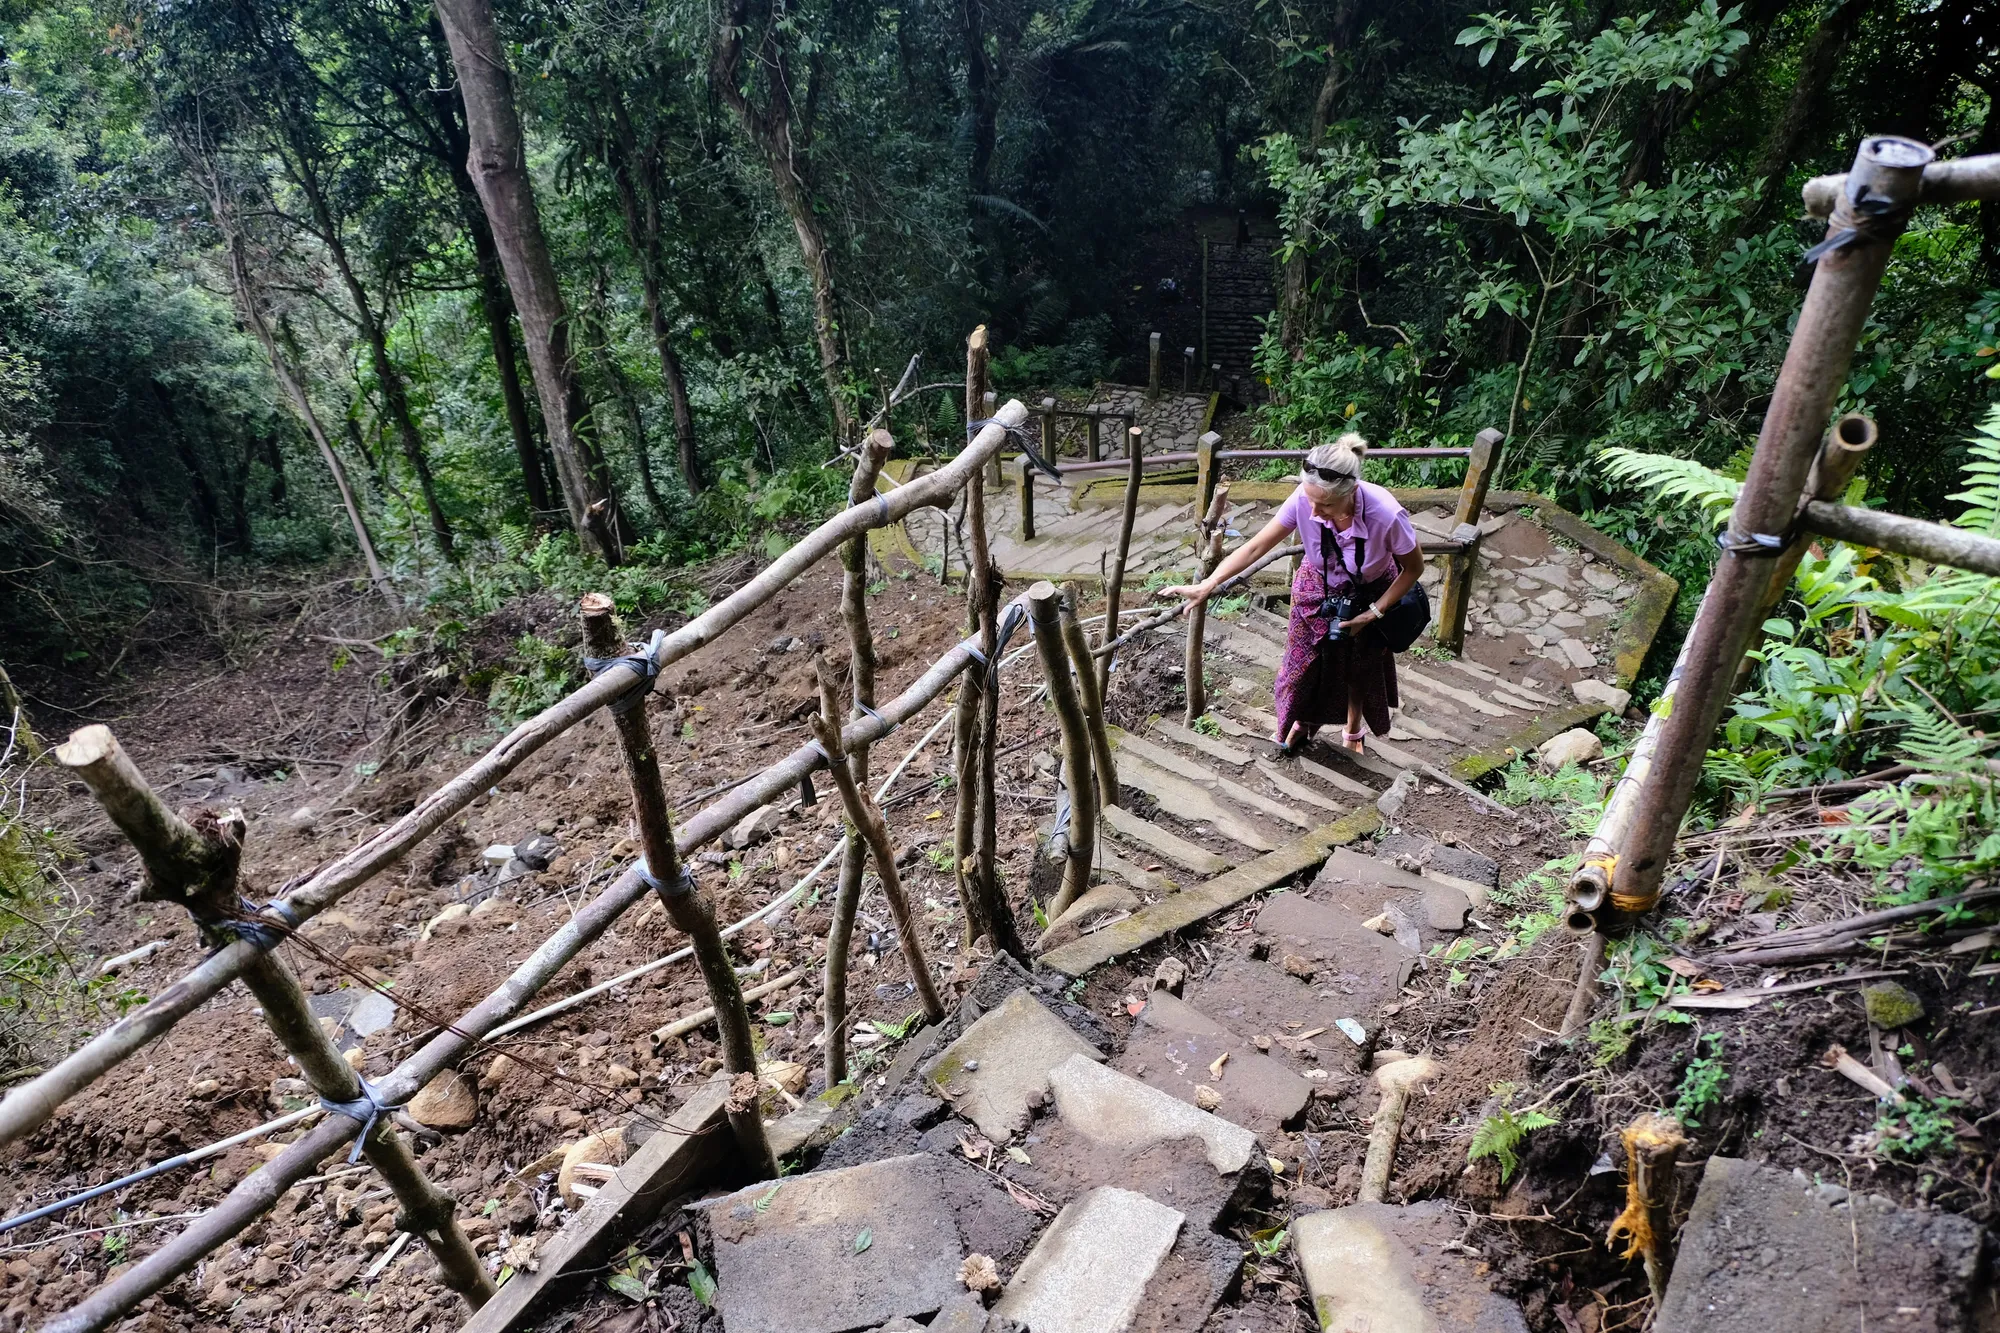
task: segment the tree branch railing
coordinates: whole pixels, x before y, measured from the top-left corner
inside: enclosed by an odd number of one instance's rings
[[[280,900],[273,926],[286,918],[303,924],[397,861],[551,741],[633,688],[630,674],[615,671],[601,675],[509,733],[486,754],[428,796],[395,823],[295,885]],[[660,669],[704,647],[857,533],[891,525],[917,509],[946,503],[1026,419],[1026,408],[1011,401],[951,463],[828,519],[735,593],[660,641],[649,653]],[[240,939],[222,949],[49,1070],[0,1099],[0,1145],[15,1141],[45,1121],[67,1100],[160,1035],[240,976],[259,949]],[[742,788],[718,806],[742,805]]]
[[[621,658],[607,598],[584,599],[591,650],[611,660],[592,681],[515,730],[391,827],[304,879],[262,911],[241,901],[236,882],[243,826],[240,815],[198,815],[191,824],[165,807],[103,728],[86,728],[68,745],[66,763],[88,782],[146,860],[150,895],[185,904],[210,935],[235,938],[151,1002],[0,1103],[0,1143],[24,1136],[73,1096],[240,976],[250,985],[266,1015],[336,1113],[328,1115],[167,1244],[46,1326],[68,1331],[104,1328],[242,1230],[331,1153],[363,1133],[371,1161],[404,1201],[403,1216],[437,1254],[448,1284],[476,1305],[493,1290],[455,1222],[453,1203],[426,1180],[378,1112],[402,1104],[514,1015],[566,964],[648,891],[659,894],[688,935],[715,996],[729,1057],[731,1117],[745,1164],[774,1172],[755,1107],[755,1068],[740,996],[706,907],[679,868],[682,858],[719,836],[751,810],[781,797],[829,762],[827,748],[810,741],[736,786],[673,830],[642,710],[656,671],[713,641],[824,557],[926,505],[945,506],[976,477],[1027,412],[1010,401],[949,465],[835,514],[729,598],[673,633],[656,632],[649,645]],[[371,1088],[331,1051],[316,1023],[288,1022],[307,1012],[298,982],[271,951],[306,921],[392,863],[555,737],[612,702],[628,763],[647,856],[543,942],[504,984]],[[981,655],[976,637],[950,649],[897,697],[842,728],[834,754],[864,749],[931,703]]]

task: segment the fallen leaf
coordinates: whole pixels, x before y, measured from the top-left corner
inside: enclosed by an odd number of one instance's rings
[[[1019,1163],[1026,1165],[1032,1165],[1030,1157],[1025,1151],[1016,1146],[1009,1146],[1006,1150],[1009,1157]]]
[[[1057,1211],[1055,1207],[1009,1179],[1001,1176],[1001,1181],[1015,1202],[1028,1211],[1041,1215],[1052,1215]]]
[[[636,1303],[643,1303],[648,1297],[646,1286],[642,1281],[626,1273],[615,1273],[607,1278],[607,1285],[613,1291]]]
[[[1220,1080],[1223,1068],[1229,1059],[1232,1053],[1225,1051],[1214,1060],[1208,1067],[1212,1079]]]
[[[1681,976],[1691,978],[1699,977],[1705,971],[1700,964],[1691,959],[1675,956],[1667,959],[1664,964],[1669,970]]]
[[[853,1244],[853,1253],[858,1254],[863,1253],[872,1246],[872,1228],[864,1227],[856,1237]]]

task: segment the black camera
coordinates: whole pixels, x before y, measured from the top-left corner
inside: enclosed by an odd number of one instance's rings
[[[1342,623],[1353,617],[1352,604],[1350,597],[1343,596],[1329,600],[1327,604],[1327,626],[1325,641],[1331,643],[1340,641],[1347,635]]]

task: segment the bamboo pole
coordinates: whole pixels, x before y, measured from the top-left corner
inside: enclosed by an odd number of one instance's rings
[[[622,671],[597,678],[513,730],[482,757],[425,798],[393,824],[314,873],[282,901],[288,915],[301,922],[326,909],[403,856],[556,737],[632,687]],[[827,520],[742,588],[661,641],[654,659],[662,668],[709,644],[854,534],[897,522],[915,509],[947,501],[1002,447],[1008,431],[1025,421],[1025,408],[1010,400],[949,465]],[[216,953],[36,1079],[11,1091],[0,1104],[0,1147],[14,1141],[48,1119],[63,1102],[162,1034],[237,978],[257,948],[241,940]],[[960,657],[949,674],[964,668]]]
[[[1056,713],[1062,736],[1065,787],[1068,793],[1071,814],[1062,889],[1046,911],[1050,921],[1055,919],[1089,888],[1095,860],[1098,805],[1095,778],[1091,768],[1091,740],[1072,678],[1069,658],[1062,639],[1059,590],[1045,580],[1034,585],[1025,593],[1037,647],[1043,665],[1050,703]]]
[[[853,928],[866,862],[866,850],[857,836],[846,839],[828,932],[822,996],[825,1039],[823,1060],[828,1088],[847,1080],[846,984]],[[849,637],[852,716],[863,716],[874,706],[876,658],[866,605],[866,538],[853,539],[843,550],[842,621]],[[857,504],[875,489],[876,479],[894,444],[886,430],[871,432],[861,451],[850,487],[849,505]],[[864,744],[854,748],[849,757],[858,784],[867,786],[869,748]]]
[[[2000,541],[1948,525],[1864,508],[1814,500],[1805,507],[1804,524],[1815,533],[1868,548],[1873,548],[1990,576],[2000,576]]]
[[[965,419],[968,424],[990,415],[989,394],[989,334],[985,325],[981,323],[967,338]],[[992,456],[987,467],[977,474],[974,480],[975,489],[982,489],[980,482],[989,480],[996,492],[1004,482],[997,450]]]
[[[205,934],[214,935],[222,923],[242,915],[238,875],[245,824],[240,811],[219,818],[204,814],[191,824],[163,802],[106,727],[84,727],[57,750],[58,761],[81,776],[147,865],[149,895],[185,906]],[[494,1290],[456,1221],[454,1201],[427,1180],[389,1121],[381,1119],[363,1149],[396,1194],[408,1223],[404,1229],[421,1235],[437,1259],[446,1284],[478,1309]],[[273,953],[258,953],[243,975],[269,1024],[319,1094],[330,1103],[353,1103],[365,1095],[358,1076],[340,1055],[310,1009],[298,981]]]
[[[1059,601],[1060,626],[1063,643],[1075,673],[1081,705],[1089,738],[1100,808],[1119,805],[1122,799],[1101,697],[1097,692],[1096,673],[1087,638],[1074,609],[1074,590],[1066,587]]]
[[[900,879],[895,851],[883,815],[856,780],[836,720],[839,710],[833,683],[822,666],[820,679],[822,711],[811,720],[812,731],[829,758],[829,771],[843,802],[856,842],[865,842],[871,851],[915,990],[927,1020],[934,1025],[945,1019],[945,1009],[932,981],[919,930]],[[844,994],[840,1003],[844,1014]]]
[[[1677,704],[1663,721],[1652,772],[1637,796],[1630,835],[1618,858],[1610,897],[1615,910],[1643,913],[1656,904],[1675,841],[1701,771],[1709,740],[1730,696],[1737,665],[1753,631],[1773,574],[1774,557],[1795,524],[1800,499],[1870,306],[1917,193],[1932,150],[1912,140],[1876,136],[1863,142],[1827,236],[1833,248],[1820,256],[1765,418],[1750,469],[1731,515],[1724,548],[1688,642]]]
[[[1205,672],[1205,625],[1208,598],[1189,609],[1184,666],[1185,703],[1183,724],[1190,728],[1207,712]],[[1221,516],[1227,505],[1227,485],[1213,495],[1202,530],[1205,535],[1205,548],[1200,555],[1198,581],[1208,578],[1219,565],[1223,557],[1224,535]]]
[[[1463,651],[1464,627],[1478,555],[1480,531],[1477,527],[1492,475],[1492,463],[1503,433],[1490,427],[1479,432],[1471,449],[1454,518],[1454,538],[1463,543],[1460,549],[1448,558],[1441,586],[1435,639],[1440,646],[1454,653]]]
[[[634,813],[650,884],[675,927],[687,935],[718,1017],[724,1066],[734,1082],[726,1113],[743,1159],[759,1179],[775,1177],[778,1171],[758,1112],[757,1059],[748,1010],[711,907],[684,866],[676,846],[664,786],[647,718],[647,687],[631,695],[631,702],[613,710],[612,719],[626,763]],[[599,669],[602,675],[630,675],[628,668],[616,663],[621,647],[611,597],[591,592],[581,599],[580,608],[586,646],[593,657],[613,663]]]
[[[2000,154],[1984,154],[1942,162],[1934,161],[1924,166],[1917,196],[1917,203],[1958,203],[2000,199]],[[1809,179],[1802,191],[1806,212],[1813,217],[1825,218],[1830,216],[1844,197],[1849,177],[1844,173]]]
[[[1106,618],[1100,640],[1107,642],[1116,635],[1123,582],[1143,477],[1143,454],[1140,428],[1134,426],[1126,431],[1128,472],[1123,504],[1119,537],[1110,570],[1105,582]],[[1110,653],[1103,653],[1099,668],[1098,691],[1101,698],[1108,700],[1114,659]]]

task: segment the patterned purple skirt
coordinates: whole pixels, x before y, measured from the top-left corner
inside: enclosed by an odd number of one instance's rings
[[[1302,727],[1304,738],[1309,739],[1324,725],[1345,729],[1350,699],[1357,701],[1370,732],[1381,736],[1391,729],[1390,709],[1400,705],[1393,653],[1376,624],[1348,633],[1338,643],[1321,648],[1328,621],[1319,615],[1324,586],[1318,569],[1309,561],[1303,563],[1294,581],[1287,648],[1275,682],[1275,710],[1280,744],[1295,722]],[[1355,606],[1365,606],[1385,593],[1392,580],[1388,575],[1360,587],[1354,597]]]

